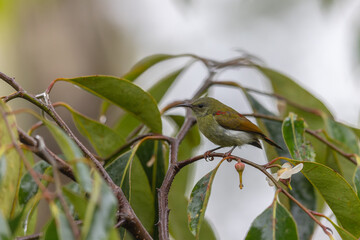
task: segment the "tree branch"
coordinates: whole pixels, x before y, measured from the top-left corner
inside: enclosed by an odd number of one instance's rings
[[[24,91],[19,84],[17,84],[13,78],[11,78],[0,72],[0,78],[2,79],[20,93],[15,95],[17,97],[21,97],[32,103],[48,114],[75,142],[84,153],[95,165],[101,175],[105,181],[113,191],[118,200],[118,209],[122,214],[120,220],[125,220],[124,227],[137,239],[145,239],[150,240],[152,238],[140,221],[137,217],[129,203],[126,198],[121,188],[114,183],[102,165],[82,143],[78,139],[72,132],[55,110],[50,101],[47,94],[44,95],[46,104],[41,101],[40,100]]]
[[[354,156],[356,155],[352,154],[346,153],[339,148],[338,147],[321,136],[314,131],[309,129],[304,129],[306,130],[304,131],[313,136],[330,147],[331,148],[350,161],[356,165],[357,165],[357,162]]]

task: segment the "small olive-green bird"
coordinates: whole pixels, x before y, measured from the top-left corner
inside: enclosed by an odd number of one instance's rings
[[[196,117],[199,129],[210,141],[220,146],[205,153],[205,159],[212,152],[224,147],[233,147],[227,154],[230,155],[235,148],[245,144],[249,144],[262,149],[259,139],[265,140],[269,144],[281,149],[283,149],[280,146],[266,136],[261,130],[261,129],[235,110],[215,99],[210,97],[203,97],[205,98],[200,98],[194,101],[190,104],[181,104],[176,106],[188,107],[191,108]]]

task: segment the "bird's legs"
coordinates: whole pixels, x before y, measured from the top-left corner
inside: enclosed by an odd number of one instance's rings
[[[232,153],[237,146],[233,146],[230,150],[231,151],[229,151],[224,154],[224,158],[227,158],[227,161],[230,162],[232,161],[230,160],[232,159],[228,158]]]
[[[204,159],[207,161],[211,161],[215,158],[209,156],[211,153],[219,149],[224,148],[220,146],[220,147],[215,148],[205,152],[204,155]]]

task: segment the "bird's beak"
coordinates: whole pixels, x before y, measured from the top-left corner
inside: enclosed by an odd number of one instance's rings
[[[192,104],[188,103],[182,103],[184,104],[179,104],[173,107],[185,107],[192,108],[193,107]]]

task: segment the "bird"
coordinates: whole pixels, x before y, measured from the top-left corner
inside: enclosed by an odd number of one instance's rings
[[[267,143],[280,149],[283,149],[281,147],[263,133],[261,129],[250,121],[244,116],[232,108],[211,97],[202,97],[190,103],[185,103],[177,105],[177,107],[186,107],[191,109],[196,118],[200,132],[213,143],[220,146],[204,153],[206,161],[209,157],[210,153],[215,151],[224,147],[232,147],[230,151],[225,153],[225,156],[230,156],[233,151],[237,146],[241,146],[247,144],[260,148],[262,148],[259,139],[266,141]]]

